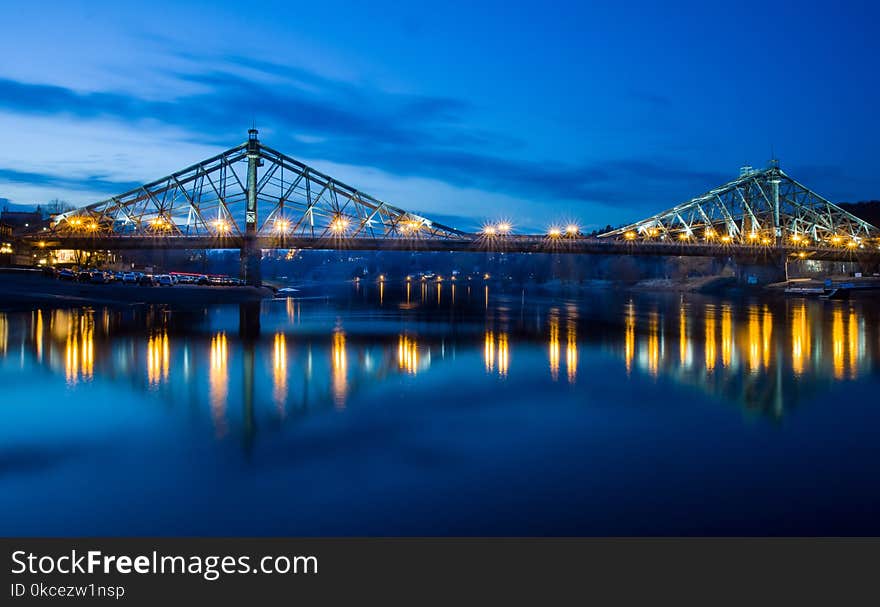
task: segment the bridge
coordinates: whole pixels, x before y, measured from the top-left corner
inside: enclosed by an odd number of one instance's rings
[[[107,250],[180,249],[240,249],[242,277],[250,284],[260,284],[260,253],[266,249],[327,249],[397,251],[436,251],[733,257],[742,268],[780,268],[790,258],[856,262],[874,267],[880,260],[880,230],[791,179],[773,160],[765,170],[743,169],[737,179],[644,220],[594,237],[585,236],[576,225],[549,226],[545,234],[514,234],[511,224],[500,222],[475,233],[463,231],[389,204],[260,143],[256,129],[250,129],[247,142],[177,172],[109,199],[55,216],[49,230],[23,236],[32,246],[49,249]]]

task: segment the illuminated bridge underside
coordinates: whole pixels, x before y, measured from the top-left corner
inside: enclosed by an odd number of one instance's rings
[[[739,178],[661,213],[622,228],[603,234],[603,238],[636,242],[675,241],[685,244],[708,243],[757,246],[786,246],[811,248],[878,249],[880,230],[839,207],[789,177],[772,161],[769,168],[762,170],[743,169]]]

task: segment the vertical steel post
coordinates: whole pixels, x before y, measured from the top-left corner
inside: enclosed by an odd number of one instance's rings
[[[261,251],[257,245],[257,169],[260,165],[258,131],[253,128],[248,131],[247,158],[248,162],[247,185],[247,193],[244,240],[240,255],[241,261],[241,277],[249,285],[261,287],[261,275],[260,271]]]
[[[779,239],[782,237],[782,232],[780,218],[779,191],[780,178],[778,174],[778,161],[774,159],[771,160],[772,176],[770,180],[772,188],[773,214],[774,228],[774,232],[777,240],[777,244],[782,244]]]

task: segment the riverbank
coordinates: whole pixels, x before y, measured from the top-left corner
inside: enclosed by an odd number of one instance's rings
[[[61,306],[68,305],[131,305],[138,304],[205,305],[220,303],[244,303],[273,297],[273,291],[268,287],[178,285],[171,287],[145,287],[115,283],[107,284],[93,284],[59,280],[45,276],[38,272],[7,270],[0,272],[0,309],[37,305]]]

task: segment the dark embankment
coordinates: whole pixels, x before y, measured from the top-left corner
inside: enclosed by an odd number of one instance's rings
[[[178,285],[170,287],[122,285],[117,283],[105,284],[93,284],[59,280],[30,271],[0,271],[0,309],[6,309],[39,305],[59,306],[72,305],[128,305],[135,304],[204,305],[222,303],[240,303],[260,300],[273,295],[271,289],[240,286],[212,286]]]

